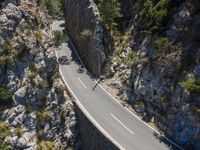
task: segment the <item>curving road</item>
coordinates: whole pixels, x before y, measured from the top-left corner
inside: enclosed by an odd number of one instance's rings
[[[120,104],[92,78],[87,71],[81,72],[80,70],[81,66],[85,71],[84,66],[78,56],[77,53],[72,44],[64,43],[60,49],[56,51],[57,58],[64,59],[67,57],[68,59],[72,58],[72,62],[70,64],[64,63],[60,63],[60,72],[65,83],[74,97],[76,102],[81,109],[84,113],[97,128],[110,140],[117,146],[121,149],[126,150],[160,150],[179,149],[183,149],[177,145],[173,142],[165,137],[161,135],[155,130],[149,126],[134,114],[129,111]],[[64,23],[64,21],[55,21],[52,26],[52,30],[58,30],[62,31],[64,29],[60,25]],[[61,61],[67,62],[66,60]]]

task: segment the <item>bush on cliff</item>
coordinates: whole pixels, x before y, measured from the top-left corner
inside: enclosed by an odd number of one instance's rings
[[[149,33],[153,33],[161,31],[166,28],[166,24],[167,24],[169,20],[173,15],[176,11],[178,7],[184,0],[136,0],[134,3],[134,13],[137,17],[139,22],[139,26],[141,30],[144,30],[148,32]]]
[[[92,36],[92,32],[88,29],[86,29],[81,32],[81,37],[87,39],[91,38]]]
[[[69,38],[68,37],[65,33],[58,31],[54,31],[54,41],[56,45],[58,45],[62,43],[68,42]]]
[[[0,122],[0,149],[2,150],[6,150],[10,149],[10,146],[4,141],[6,137],[10,135],[11,133],[9,127],[6,123],[2,122]]]
[[[58,18],[63,17],[63,4],[64,0],[39,0],[38,4],[42,6],[45,6],[48,11],[49,15],[53,16],[54,18]]]
[[[200,94],[200,79],[197,79],[193,77],[190,77],[187,81],[183,81],[179,83],[182,87],[192,94]]]
[[[116,20],[118,18],[122,16],[121,13],[120,3],[119,0],[114,0],[110,1],[106,0],[98,0],[98,6],[100,11],[101,19],[102,20],[100,20],[103,26],[109,31],[110,31],[114,30],[117,25]]]
[[[0,106],[8,105],[12,103],[12,93],[8,90],[9,89],[5,87],[0,85]]]

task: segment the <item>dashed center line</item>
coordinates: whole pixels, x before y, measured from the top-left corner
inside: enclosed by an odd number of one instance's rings
[[[80,78],[77,78],[84,88],[87,88],[81,80]]]
[[[119,123],[132,134],[135,134],[127,127],[118,119],[111,113],[111,116]]]

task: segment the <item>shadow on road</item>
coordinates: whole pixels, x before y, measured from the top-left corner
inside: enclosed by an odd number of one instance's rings
[[[169,138],[165,136],[161,136],[161,135],[156,133],[155,131],[154,134],[154,135],[157,140],[159,140],[160,143],[164,143],[168,148],[170,150],[183,150],[168,140],[166,139]]]
[[[58,60],[59,64],[64,65],[69,65],[70,63],[67,57],[68,56],[62,56],[58,58]]]
[[[93,79],[90,74],[89,74],[87,70],[81,62],[78,56],[77,55],[77,54],[74,49],[74,48],[71,43],[71,42],[66,43],[68,44],[68,47],[71,51],[71,61],[75,62],[79,67],[80,68],[76,71],[81,74],[84,73],[88,74],[91,79],[93,80]]]

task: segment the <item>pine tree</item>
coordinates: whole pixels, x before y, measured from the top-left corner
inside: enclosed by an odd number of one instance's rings
[[[106,29],[110,31],[114,30],[114,29],[117,25],[116,21],[114,20],[117,18],[121,17],[121,11],[120,4],[119,0],[100,0],[98,1],[98,5],[100,12],[101,16],[101,20],[100,20],[103,25]]]

